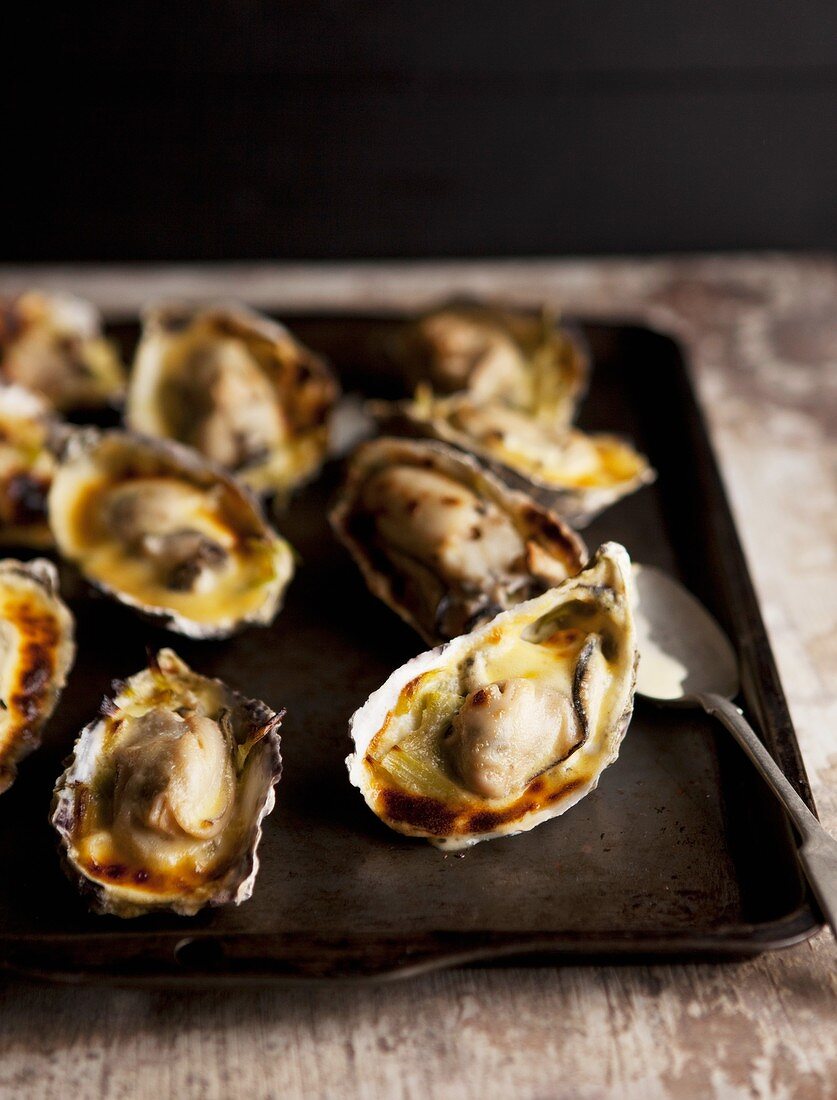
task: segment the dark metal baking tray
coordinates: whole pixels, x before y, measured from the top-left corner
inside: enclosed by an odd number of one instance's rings
[[[89,594],[68,568],[61,577],[78,620],[79,658],[43,747],[22,764],[16,785],[0,799],[0,964],[12,971],[54,979],[182,984],[406,975],[441,966],[685,956],[742,956],[799,942],[819,928],[819,916],[799,872],[793,836],[777,804],[730,737],[700,714],[657,710],[639,702],[619,759],[604,775],[597,791],[566,815],[526,835],[483,844],[458,857],[391,833],[372,815],[346,777],[347,718],[391,670],[423,647],[418,638],[367,591],[354,565],[330,535],[324,515],[338,473],[333,467],[296,499],[280,525],[302,557],[284,610],[270,629],[253,629],[226,643],[191,643],[144,625],[127,611]],[[237,908],[207,911],[190,920],[161,914],[129,921],[91,915],[60,871],[47,816],[52,786],[78,730],[90,719],[113,678],[133,673],[145,663],[146,648],[169,643],[200,670],[288,712],[282,734],[285,769],[261,848],[261,869],[252,900]],[[581,424],[631,434],[659,470],[659,481],[604,513],[585,534],[592,548],[605,539],[622,540],[636,559],[662,566],[681,578],[711,608],[735,641],[742,665],[745,709],[794,786],[812,804],[800,754],[738,538],[681,352],[671,339],[639,326],[583,325],[596,365]],[[309,315],[284,318],[305,341],[331,354],[348,388],[361,387],[369,394],[397,393],[398,383],[380,355],[381,341],[397,319]],[[120,324],[111,329],[130,351],[136,325]]]

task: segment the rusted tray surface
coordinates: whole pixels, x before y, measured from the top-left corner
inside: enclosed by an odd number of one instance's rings
[[[458,857],[401,837],[380,825],[346,777],[347,718],[392,669],[424,647],[419,639],[367,591],[355,567],[329,533],[324,515],[338,472],[332,468],[295,501],[280,526],[303,557],[284,610],[270,629],[253,629],[225,643],[192,643],[147,626],[123,609],[91,596],[68,568],[61,580],[78,620],[79,659],[43,747],[22,764],[17,782],[0,801],[0,964],[14,971],[56,979],[178,983],[386,976],[461,963],[748,954],[793,943],[813,934],[820,921],[798,870],[793,838],[780,810],[731,739],[698,713],[661,711],[639,702],[619,759],[604,775],[597,791],[565,816],[523,836],[485,843]],[[192,919],[161,915],[129,921],[92,916],[61,873],[47,816],[52,785],[79,729],[93,716],[112,679],[133,673],[145,663],[146,648],[168,643],[196,668],[288,712],[283,731],[284,770],[276,811],[267,819],[254,898],[239,908],[207,911]],[[670,339],[635,326],[586,325],[596,367],[581,424],[630,433],[660,471],[659,482],[606,512],[585,534],[591,548],[609,537],[623,542],[634,557],[677,574],[707,603],[735,640],[741,659],[747,712],[799,792],[812,804],[798,747],[723,489],[680,352]],[[392,394],[399,388],[379,357],[380,338],[394,322],[377,317],[284,317],[306,342],[331,354],[348,389],[361,386],[370,394]],[[111,327],[129,349],[137,335],[133,323]]]

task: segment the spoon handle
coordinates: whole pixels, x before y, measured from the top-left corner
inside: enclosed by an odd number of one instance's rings
[[[739,743],[777,797],[783,804],[803,840],[799,853],[806,877],[816,897],[823,914],[833,933],[837,936],[837,841],[828,834],[791,785],[749,724],[735,705],[722,696],[708,693],[696,695],[696,699],[707,713],[718,718]]]

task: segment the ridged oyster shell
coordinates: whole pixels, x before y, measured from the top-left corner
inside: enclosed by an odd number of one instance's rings
[[[81,731],[71,761],[55,787],[51,820],[58,833],[65,869],[89,897],[95,911],[130,917],[165,908],[190,916],[206,905],[239,904],[251,896],[258,869],[257,851],[264,819],[276,803],[274,787],[281,774],[279,729],[282,717],[260,701],[244,698],[220,681],[196,674],[171,649],[162,649],[149,667],[114,686],[115,696],[104,701],[101,715]]]
[[[10,559],[0,560],[0,794],[14,782],[17,762],[38,746],[42,729],[55,709],[75,656],[74,623],[71,613],[59,596],[57,571],[50,562],[40,559],[25,563]]]
[[[103,337],[100,314],[91,303],[69,295],[31,290],[17,297],[0,301],[0,375],[4,381],[19,384],[38,393],[54,408],[62,412],[78,409],[91,409],[118,403],[124,394],[125,382],[124,370],[114,345]]]
[[[400,833],[425,838],[443,849],[463,848],[483,840],[526,831],[566,811],[595,788],[604,769],[615,760],[632,713],[637,655],[632,613],[630,561],[625,550],[616,543],[604,544],[584,571],[555,588],[508,611],[472,633],[416,657],[394,672],[354,715],[349,726],[355,749],[347,761],[351,781],[383,822]]]
[[[325,361],[297,341],[283,325],[239,305],[219,305],[202,308],[169,303],[147,310],[131,376],[125,417],[129,427],[144,434],[188,444],[232,472],[254,492],[286,494],[314,475],[324,460],[327,452],[329,416],[338,395],[337,382]]]
[[[577,534],[557,517],[522,493],[514,492],[464,453],[438,442],[380,438],[359,446],[349,461],[346,479],[330,517],[333,527],[357,563],[371,591],[392,608],[432,645],[471,629],[517,603],[521,603],[580,570],[587,552]]]
[[[101,432],[88,428],[71,436],[55,475],[48,501],[50,523],[61,554],[76,564],[86,579],[99,589],[181,634],[197,638],[223,638],[248,625],[264,625],[274,620],[293,572],[293,550],[272,530],[256,501],[235,481],[187,447],[116,430]]]

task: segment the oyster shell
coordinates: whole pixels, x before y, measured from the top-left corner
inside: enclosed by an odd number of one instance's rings
[[[350,777],[374,812],[395,831],[428,839],[438,847],[457,850],[483,840],[529,830],[568,809],[596,787],[602,771],[615,760],[632,713],[637,655],[631,605],[629,555],[616,543],[602,545],[587,569],[553,589],[506,612],[474,632],[415,658],[399,669],[355,713],[349,726],[356,750],[347,760]]]
[[[330,516],[333,528],[357,562],[371,591],[389,605],[431,644],[468,631],[513,605],[525,601],[579,571],[587,554],[579,537],[556,516],[521,493],[514,492],[468,456],[442,443],[381,438],[361,445],[352,456],[341,495]]]
[[[327,454],[329,416],[338,395],[337,383],[325,361],[298,342],[282,325],[238,305],[193,308],[168,304],[147,311],[131,377],[126,410],[127,425],[142,434],[184,442],[237,475],[253,492],[286,494],[316,473]]]
[[[55,787],[51,820],[59,835],[65,868],[91,898],[94,910],[128,918],[165,907],[190,916],[206,905],[239,904],[251,896],[258,868],[257,852],[264,818],[273,809],[281,765],[279,729],[282,717],[260,701],[244,698],[220,681],[196,674],[170,649],[162,649],[149,666],[115,687],[115,697],[104,701],[101,715],[81,732],[69,765]]]
[[[236,482],[188,448],[115,430],[103,432],[89,429],[71,436],[56,472],[48,500],[49,518],[59,551],[76,564],[92,585],[179,633],[198,638],[224,638],[246,625],[270,623],[277,613],[293,571],[293,550],[269,526],[256,502]]]
[[[514,487],[531,492],[574,526],[583,527],[610,505],[654,480],[657,475],[646,458],[621,437],[607,433],[585,433],[579,429],[552,426],[501,401],[476,402],[468,396],[437,397],[421,388],[412,401],[402,402],[393,421],[392,408],[379,404],[376,409],[392,427],[440,439],[477,456]]]
[[[20,386],[0,384],[0,544],[30,547],[38,549],[51,547],[53,540],[46,513],[46,501],[56,463],[53,447],[57,441],[57,425],[47,404],[36,394]]]
[[[54,408],[63,412],[81,408],[90,409],[117,403],[123,395],[125,384],[124,371],[115,347],[102,336],[101,318],[92,304],[69,295],[45,293],[33,289],[15,298],[0,300],[0,374],[4,381],[18,384],[37,392]]]
[[[589,362],[577,335],[557,325],[550,316],[500,310],[474,303],[450,303],[429,311],[407,325],[397,342],[396,353],[413,387],[425,385],[438,395],[466,391],[474,401],[500,400],[552,424],[569,424],[586,385]]]
[[[42,728],[54,710],[75,657],[73,616],[59,596],[57,571],[51,563],[38,558],[26,564],[11,559],[0,560],[0,794],[14,782],[17,761],[38,747]]]

